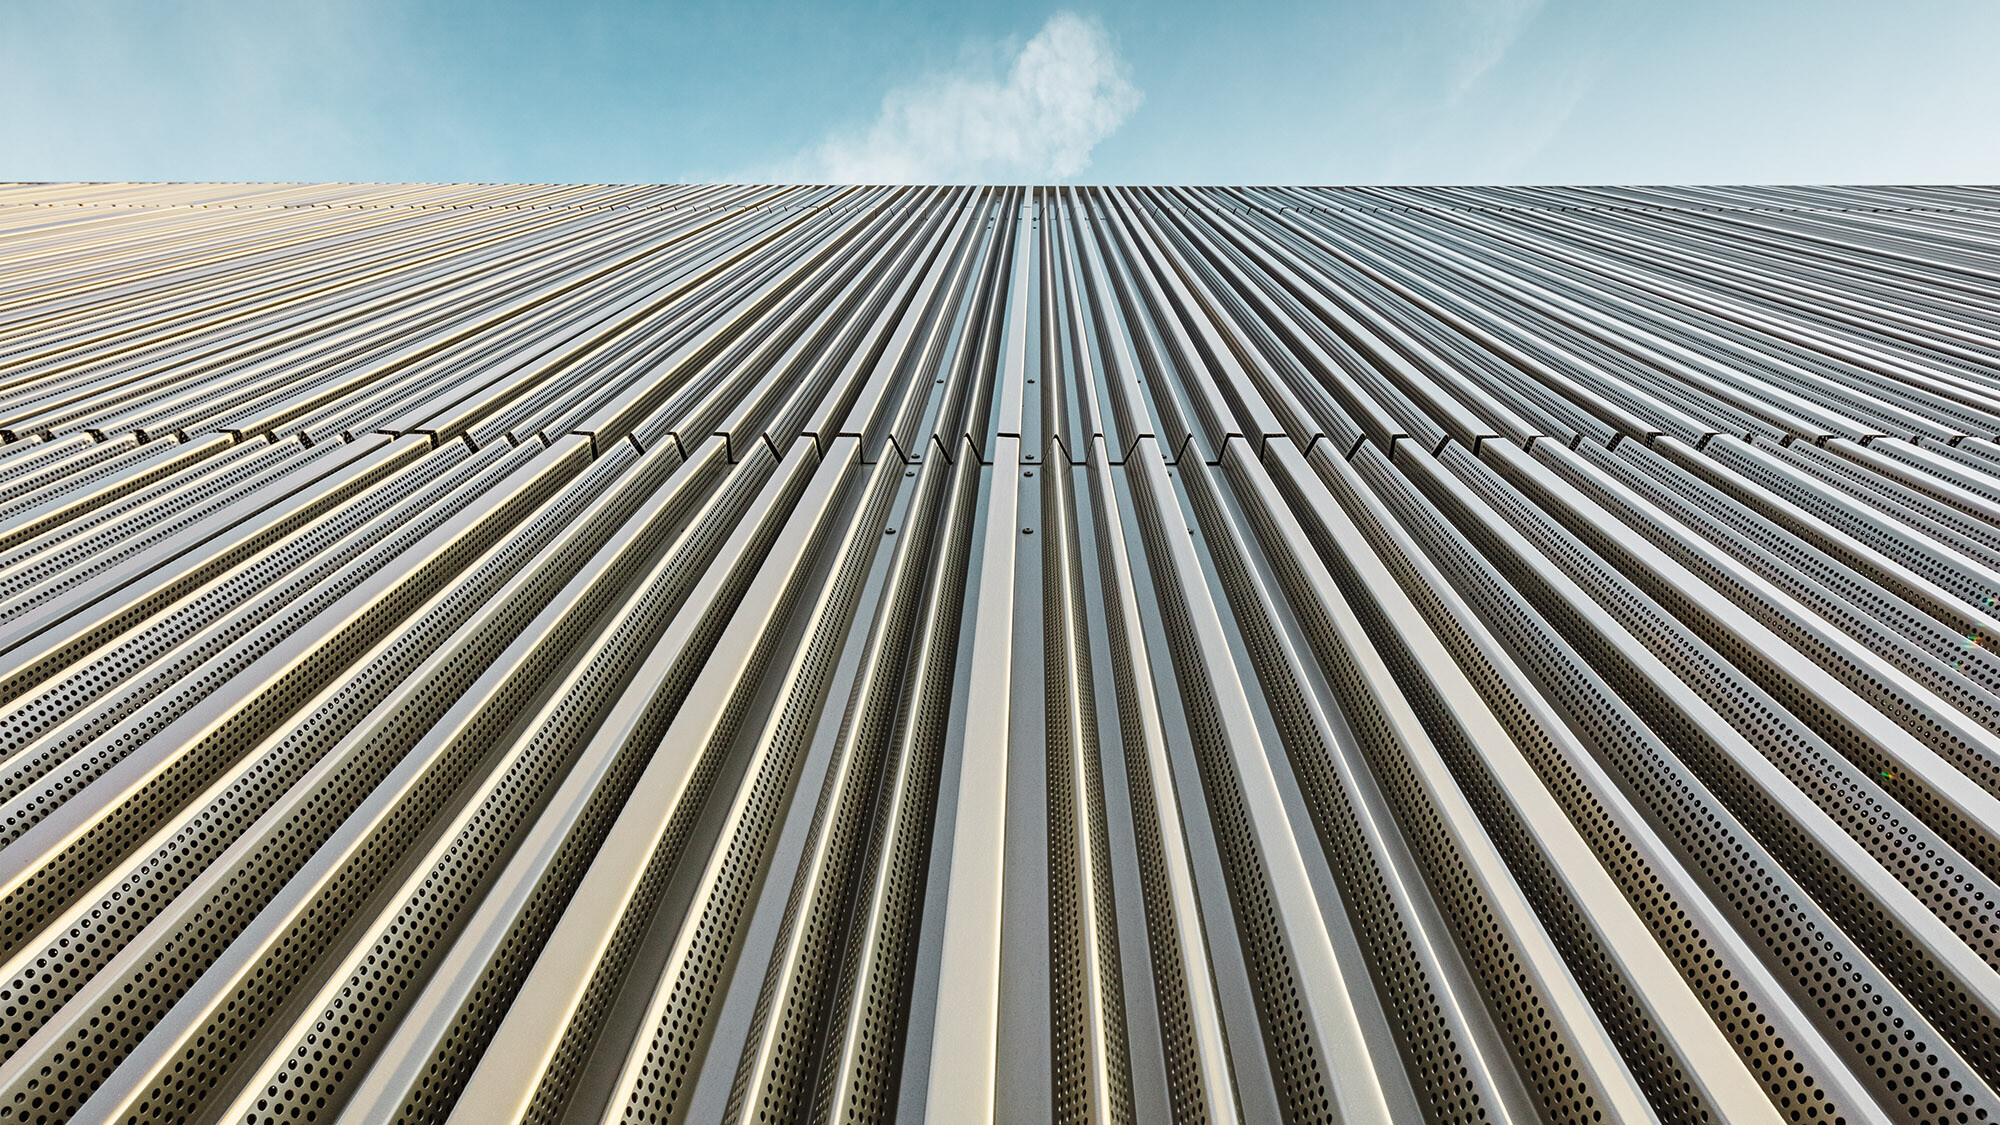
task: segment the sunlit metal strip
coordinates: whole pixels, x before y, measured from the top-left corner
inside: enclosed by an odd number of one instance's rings
[[[1832,1111],[1855,1112],[1869,1100],[1804,1014],[1792,1005],[1731,923],[1678,861],[1579,736],[1566,725],[1553,704],[1530,687],[1528,670],[1518,665],[1437,566],[1394,515],[1386,500],[1369,492],[1361,473],[1323,456],[1316,459],[1321,481],[1341,486],[1337,497],[1355,516],[1374,549],[1528,758],[1548,787],[1691,986],[1699,990],[1716,1025],[1730,1039],[1780,1114],[1815,1105],[1833,1093]],[[1423,530],[1440,533],[1440,525],[1428,521]],[[1588,673],[1566,669],[1579,682]],[[1760,1033],[1767,1020],[1776,1035]]]
[[[1005,349],[996,368],[996,436],[987,452],[981,506],[985,524],[978,554],[978,595],[972,612],[974,687],[966,712],[982,717],[963,739],[957,790],[951,799],[952,829],[939,976],[943,983],[934,1020],[925,1118],[950,1125],[991,1122],[996,1114],[1002,900],[1006,850],[1012,651],[1016,642],[1015,573],[1020,538],[1032,531],[1017,522],[1022,467],[1019,434],[1027,365],[1027,320],[1031,297],[1026,265],[1034,241],[1015,234],[1013,278],[1006,295]]]
[[[1446,709],[1484,768],[1509,805],[1516,824],[1534,826],[1535,843],[1562,890],[1575,899],[1577,912],[1605,947],[1604,955],[1636,997],[1630,1003],[1654,1023],[1644,1034],[1661,1038],[1669,1054],[1651,1065],[1677,1067],[1712,1106],[1728,1106],[1732,1119],[1778,1121],[1775,1107],[1762,1106],[1749,1072],[1726,1062],[1735,1054],[1685,984],[1675,988],[1673,966],[1602,867],[1588,857],[1591,851],[1509,737],[1413,605],[1403,598],[1383,560],[1360,547],[1357,531],[1322,501],[1314,507],[1330,531],[1329,539],[1344,549],[1346,563],[1375,601],[1373,612],[1383,628],[1400,634],[1394,642],[1376,641],[1409,669],[1404,691],[1429,697],[1427,707]],[[1304,466],[1294,451],[1280,449],[1278,457],[1293,460],[1295,477],[1303,477]],[[1480,787],[1463,776],[1476,766],[1459,763],[1460,786],[1474,793]],[[1601,1011],[1609,1006],[1611,988],[1600,984],[1594,998]],[[1559,905],[1545,898],[1535,905],[1549,914],[1559,913]],[[1488,808],[1489,823],[1501,820],[1500,810]],[[1446,748],[1454,738],[1431,736]],[[1520,857],[1516,870],[1530,866]],[[1627,1045],[1627,1059],[1638,1053]],[[1418,670],[1429,684],[1415,680]],[[1647,1076],[1657,1083],[1664,1075]]]
[[[1097,432],[1086,455],[1097,564],[1101,578],[1106,646],[1110,657],[1138,857],[1145,918],[1170,1103],[1177,1116],[1228,1125],[1239,1117],[1230,1065],[1197,906],[1180,814],[1165,745],[1165,733],[1132,568],[1132,549],[1120,508],[1103,427],[1106,416],[1099,389],[1125,403],[1136,387],[1125,380],[1138,369],[1125,336],[1116,333],[1103,343],[1101,368],[1082,361],[1077,395],[1087,418],[1096,422]],[[1092,258],[1093,275],[1101,276],[1101,265]]]
[[[1819,813],[1811,798],[1768,762],[1639,641],[1503,519],[1443,473],[1413,460],[1405,468],[1419,488],[1465,530],[1466,537],[1561,630],[1564,640],[1587,658],[1584,680],[1594,668],[1617,690],[1569,694],[1584,716],[1594,707],[1612,712],[1594,737],[1630,786],[1656,807],[1678,808],[1679,815],[1654,814],[1679,837],[1682,858],[1740,918],[1781,918],[1782,925],[1748,927],[1767,946],[1766,961],[1833,1041],[1848,1048],[1848,1064],[1864,1080],[1882,1061],[1879,1044],[1905,1036],[1928,1052],[1941,1052],[1943,1073],[1958,1075],[1959,1091],[1975,1106],[1995,1097],[1983,1082],[1966,1082],[1970,1068],[1883,975],[1904,965],[1872,966],[1851,939],[1880,940],[1853,916],[1856,894],[1881,896],[1904,911],[1924,908],[1869,860],[1832,818]],[[1775,855],[1811,854],[1830,858],[1797,869],[1819,889],[1830,913],[1847,915],[1843,925],[1821,920],[1813,895],[1785,890],[1792,877],[1780,874],[1775,888],[1742,877],[1743,871],[1782,873],[1786,865],[1762,856],[1760,842],[1748,839],[1744,826],[1755,827]],[[1839,972],[1856,986],[1851,994],[1832,993],[1823,985],[1827,971]],[[1718,813],[1706,787],[1727,796],[1740,826]],[[1818,956],[1801,960],[1795,942],[1814,934]],[[1893,1104],[1898,1082],[1882,1083],[1879,1074],[1871,1085]],[[1899,915],[1865,904],[1860,920]],[[1875,1030],[1871,1038],[1850,1035],[1856,1020]],[[1939,934],[1941,927],[1913,914],[1920,929]],[[1396,484],[1393,476],[1377,471],[1378,489]],[[1676,752],[1667,751],[1666,737],[1682,743]],[[1516,615],[1512,629],[1533,628]],[[1731,841],[1729,851],[1713,851],[1718,841]],[[1636,755],[1619,744],[1637,742]],[[1930,1070],[1925,1081],[1942,1081]]]
[[[695,808],[682,800],[702,801],[714,779],[717,758],[743,717],[736,697],[749,691],[761,667],[772,659],[778,630],[804,585],[803,576],[846,478],[856,470],[855,443],[843,440],[816,464],[814,475],[737,609],[731,628],[710,656],[688,697],[695,704],[678,712],[547,943],[564,956],[537,960],[456,1103],[455,1117],[470,1121],[519,1118],[531,1112],[544,1085],[558,1084],[539,1113],[558,1111],[595,1028],[596,1011],[579,1012],[595,991],[619,986],[635,933],[619,943],[627,912],[637,910],[636,928],[644,929],[664,873],[651,871],[657,865],[671,866],[687,843]],[[584,1041],[568,1051],[562,1074],[547,1074],[572,1035]],[[599,972],[613,975],[602,986],[592,980]]]
[[[1746,689],[1724,658],[1678,632],[1664,610],[1619,594],[1619,581],[1604,563],[1565,540],[1551,516],[1498,489],[1498,477],[1470,458],[1457,458],[1451,469],[1481,492],[1561,567],[1592,589],[1591,595],[1636,633],[1638,646],[1654,651],[1666,666],[1646,677],[1693,725],[1674,733],[1697,749],[1716,743],[1732,761],[1711,766],[1744,771],[1764,793],[1776,795],[1784,809],[1783,818],[1765,828],[1772,842],[1811,848],[1837,860],[1834,870],[1800,874],[1832,883],[1819,893],[1829,908],[1849,911],[1842,928],[1874,944],[1874,957],[1914,942],[1932,951],[1920,965],[1897,959],[1881,966],[1923,1004],[1931,1018],[1960,1043],[1974,1044],[1982,1021],[1970,999],[1992,989],[1991,969],[1936,917],[1892,873],[1867,856],[1850,834],[1854,829],[1823,812],[1796,780],[1764,756],[1772,743],[1798,745],[1798,734],[1761,721],[1760,708],[1745,706]],[[1832,751],[1806,745],[1807,754],[1823,762]],[[1806,771],[1802,783],[1819,788],[1820,780]],[[1984,1062],[1976,1047],[1969,1057]],[[1791,841],[1776,833],[1798,834]],[[1729,781],[1727,773],[1710,775]]]
[[[300,978],[270,969],[281,952],[310,950],[315,960],[341,948],[334,938],[405,853],[434,834],[432,824],[465,782],[487,768],[520,707],[560,665],[579,631],[591,624],[650,548],[648,539],[675,525],[709,479],[672,477],[694,488],[660,487],[679,456],[670,454],[639,467],[550,542],[440,648],[405,674],[400,684],[214,864],[211,885],[253,863],[285,870],[294,856],[311,855],[271,900],[220,883],[228,901],[198,912],[220,917],[233,908],[246,923],[237,937],[217,922],[199,936],[227,950],[174,1005],[80,1113],[140,1116],[184,1098],[230,1093],[226,1062],[284,1008]],[[121,956],[152,963],[201,964],[203,950],[139,952],[149,935],[144,934]],[[136,1012],[125,1020],[131,1035],[145,1020]],[[431,731],[429,743],[420,747],[411,732]],[[209,890],[198,883],[183,896],[200,896]],[[331,835],[319,830],[326,822],[339,824]],[[109,985],[121,975],[109,970],[102,977]]]
[[[479,901],[477,912],[464,923],[466,939],[445,948],[429,984],[415,998],[366,983],[384,1005],[409,1005],[394,1039],[344,1046],[357,1054],[374,1047],[382,1063],[362,1073],[348,1072],[315,1089],[306,1075],[307,1093],[354,1088],[352,1115],[359,1119],[443,1121],[583,876],[581,858],[595,853],[652,758],[662,732],[686,699],[708,648],[718,642],[739,601],[819,462],[809,443],[797,443],[784,463],[753,455],[733,475],[745,485],[758,486],[734,525],[727,518],[743,501],[724,504],[733,489],[723,489],[685,535],[709,539],[727,533],[705,570],[683,574],[691,560],[677,551],[662,560],[621,617],[620,629],[602,636],[590,658],[579,662],[565,693],[545,706],[534,739],[574,738],[593,716],[571,711],[576,693],[622,687],[562,783],[481,902],[464,890],[460,911]],[[439,872],[452,871],[458,855],[482,836],[477,820],[465,820],[462,833],[433,851],[437,865],[410,878],[410,902],[437,893]],[[695,584],[649,650],[626,646],[647,634],[647,617],[668,607],[653,604],[668,579]],[[299,1078],[289,1065],[271,1067],[269,1081],[295,1093]],[[408,914],[383,925],[376,949],[393,944]],[[629,678],[598,682],[609,667],[637,662]],[[327,991],[330,1005],[351,1005],[356,993]],[[301,1038],[326,1035],[324,1022],[298,1029]],[[362,959],[350,980],[372,977],[371,964]]]
[[[1611,263],[1597,253],[1572,244],[1560,247],[1565,261],[1591,270],[1592,283],[1576,282],[1578,290],[1589,295],[1610,294],[1610,286],[1656,295],[1653,304],[1679,312],[1683,331],[1693,337],[1714,343],[1722,354],[1750,355],[1748,350],[1707,320],[1747,324],[1758,332],[1776,338],[1756,358],[1785,377],[1788,386],[1826,406],[1880,419],[1882,424],[1946,440],[1968,425],[1991,427],[1994,421],[1938,404],[1925,411],[1916,403],[1901,405],[1884,400],[1884,394],[1901,398],[1915,393],[1926,375],[1903,366],[1895,366],[1891,384],[1879,388],[1874,396],[1849,394],[1847,387],[1778,353],[1787,344],[1825,351],[1825,342],[1806,331],[1787,332],[1784,325],[1752,317],[1736,302],[1695,293],[1677,279],[1659,276],[1645,277],[1624,266]],[[1832,349],[1849,365],[1873,359],[1876,371],[1886,363],[1859,341],[1846,341]],[[1546,255],[1555,247],[1538,235],[1520,234],[1508,238]],[[1482,220],[1480,229],[1493,229]]]

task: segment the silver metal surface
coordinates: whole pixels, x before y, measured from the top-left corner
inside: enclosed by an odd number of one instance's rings
[[[1981,1122],[2000,1114],[2000,191],[1979,187],[1249,188],[6,184],[0,206],[0,1122],[980,1122]]]

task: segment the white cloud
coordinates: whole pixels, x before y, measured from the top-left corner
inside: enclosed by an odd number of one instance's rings
[[[1143,100],[1101,23],[1067,12],[1059,12],[1023,45],[1002,74],[960,70],[889,91],[875,120],[862,130],[835,132],[794,159],[785,178],[839,183],[930,183],[1065,179],[1086,169],[1094,147],[1117,130]]]

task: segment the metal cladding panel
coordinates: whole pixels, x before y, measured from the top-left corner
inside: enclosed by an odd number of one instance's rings
[[[1801,1122],[1979,1123],[2000,1114],[2000,197],[1991,188],[1158,188],[0,184],[0,1122]]]

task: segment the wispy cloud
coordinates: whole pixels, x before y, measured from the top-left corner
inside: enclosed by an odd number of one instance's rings
[[[1468,0],[1462,6],[1460,28],[1466,40],[1448,102],[1457,102],[1506,56],[1526,26],[1540,12],[1545,0]]]
[[[1399,134],[1373,178],[1386,182],[1513,182],[1533,178],[1546,152],[1560,146],[1577,111],[1589,102],[1600,80],[1630,45],[1641,24],[1649,0],[1428,0],[1439,17],[1432,38],[1411,49],[1412,62],[1400,101],[1383,113],[1398,122]]]
[[[1097,20],[1059,11],[1001,68],[966,67],[891,90],[883,99],[879,113],[864,129],[835,131],[780,168],[776,178],[849,183],[930,183],[1066,179],[1087,169],[1093,149],[1125,122],[1144,100],[1106,30]]]

